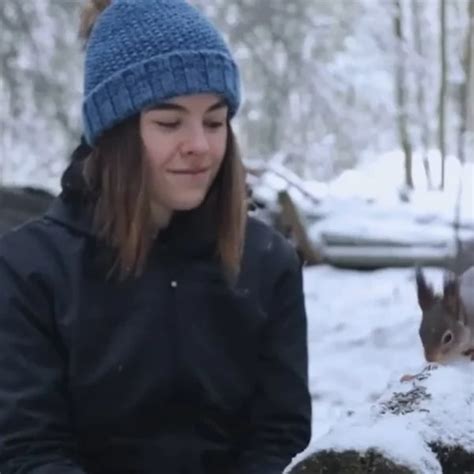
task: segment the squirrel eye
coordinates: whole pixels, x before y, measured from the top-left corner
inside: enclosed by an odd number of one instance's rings
[[[448,344],[452,341],[453,337],[452,333],[449,331],[445,333],[442,339],[442,343],[444,344]]]

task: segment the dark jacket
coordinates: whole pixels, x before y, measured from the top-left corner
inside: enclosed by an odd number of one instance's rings
[[[105,252],[91,232],[89,217],[64,198],[64,192],[44,217],[34,220],[0,238],[0,473],[5,474],[183,474],[234,473],[279,474],[295,455],[306,447],[310,437],[311,404],[307,384],[307,356],[306,321],[299,260],[290,244],[265,224],[249,218],[242,268],[237,287],[230,286],[212,257],[214,247],[199,231],[189,212],[178,215],[156,241],[143,276],[121,282],[107,279],[99,257]]]

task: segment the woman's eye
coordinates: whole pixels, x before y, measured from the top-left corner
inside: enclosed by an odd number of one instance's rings
[[[223,121],[210,121],[205,123],[205,126],[212,129],[217,129],[225,125]]]
[[[179,121],[156,121],[155,123],[161,127],[169,129],[173,129],[178,127],[179,125]]]

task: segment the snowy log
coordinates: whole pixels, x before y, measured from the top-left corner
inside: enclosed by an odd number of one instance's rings
[[[424,234],[423,236],[419,235],[414,235],[413,227],[416,227],[411,225],[412,229],[407,230],[407,235],[402,235],[400,231],[389,234],[390,229],[371,230],[365,234],[352,229],[337,230],[335,231],[330,229],[321,231],[321,237],[325,244],[332,246],[358,246],[381,247],[409,247],[422,245],[429,248],[443,248],[452,241],[452,235],[434,235],[427,234],[426,226],[417,225],[418,234]],[[398,222],[401,227],[405,224],[405,229],[408,224]],[[447,229],[446,233],[453,232],[451,229]],[[373,226],[377,225],[374,222]]]
[[[410,381],[393,383],[382,397],[372,406],[350,415],[341,421],[324,437],[316,441],[316,449],[289,469],[291,474],[319,474],[323,473],[354,474],[370,473],[393,474],[474,474],[474,361],[461,361],[455,365],[427,367]]]
[[[396,246],[351,246],[335,245],[333,246],[324,246],[322,251],[325,259],[330,264],[347,268],[373,268],[390,267],[413,266],[416,264],[427,266],[446,266],[454,257],[454,249],[448,246],[444,248],[430,247],[420,245],[408,247]]]

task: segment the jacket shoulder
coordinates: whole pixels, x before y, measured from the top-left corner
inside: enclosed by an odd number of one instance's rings
[[[66,246],[66,236],[62,235],[63,231],[56,225],[43,217],[38,217],[26,222],[19,226],[6,232],[0,236],[0,262],[6,265],[19,274],[28,275],[32,273],[48,273],[55,264],[64,260],[62,255]]]
[[[285,238],[281,233],[269,225],[257,218],[249,216],[248,220],[244,255],[247,253],[253,256],[251,258],[264,258],[268,261],[275,263],[279,263],[284,266],[290,266],[295,267],[300,266],[300,260],[295,248],[290,241]]]
[[[294,247],[281,233],[262,221],[253,217],[249,217],[247,223],[245,243],[240,275],[240,286],[249,289],[253,289],[258,292],[261,296],[264,306],[268,306],[270,297],[270,290],[279,279],[288,274],[297,274],[301,268],[301,263]]]
[[[42,216],[32,219],[20,225],[10,229],[0,235],[0,257],[5,258],[5,257],[14,256],[20,251],[24,253],[33,245],[38,235],[43,233],[43,229],[44,225]]]

